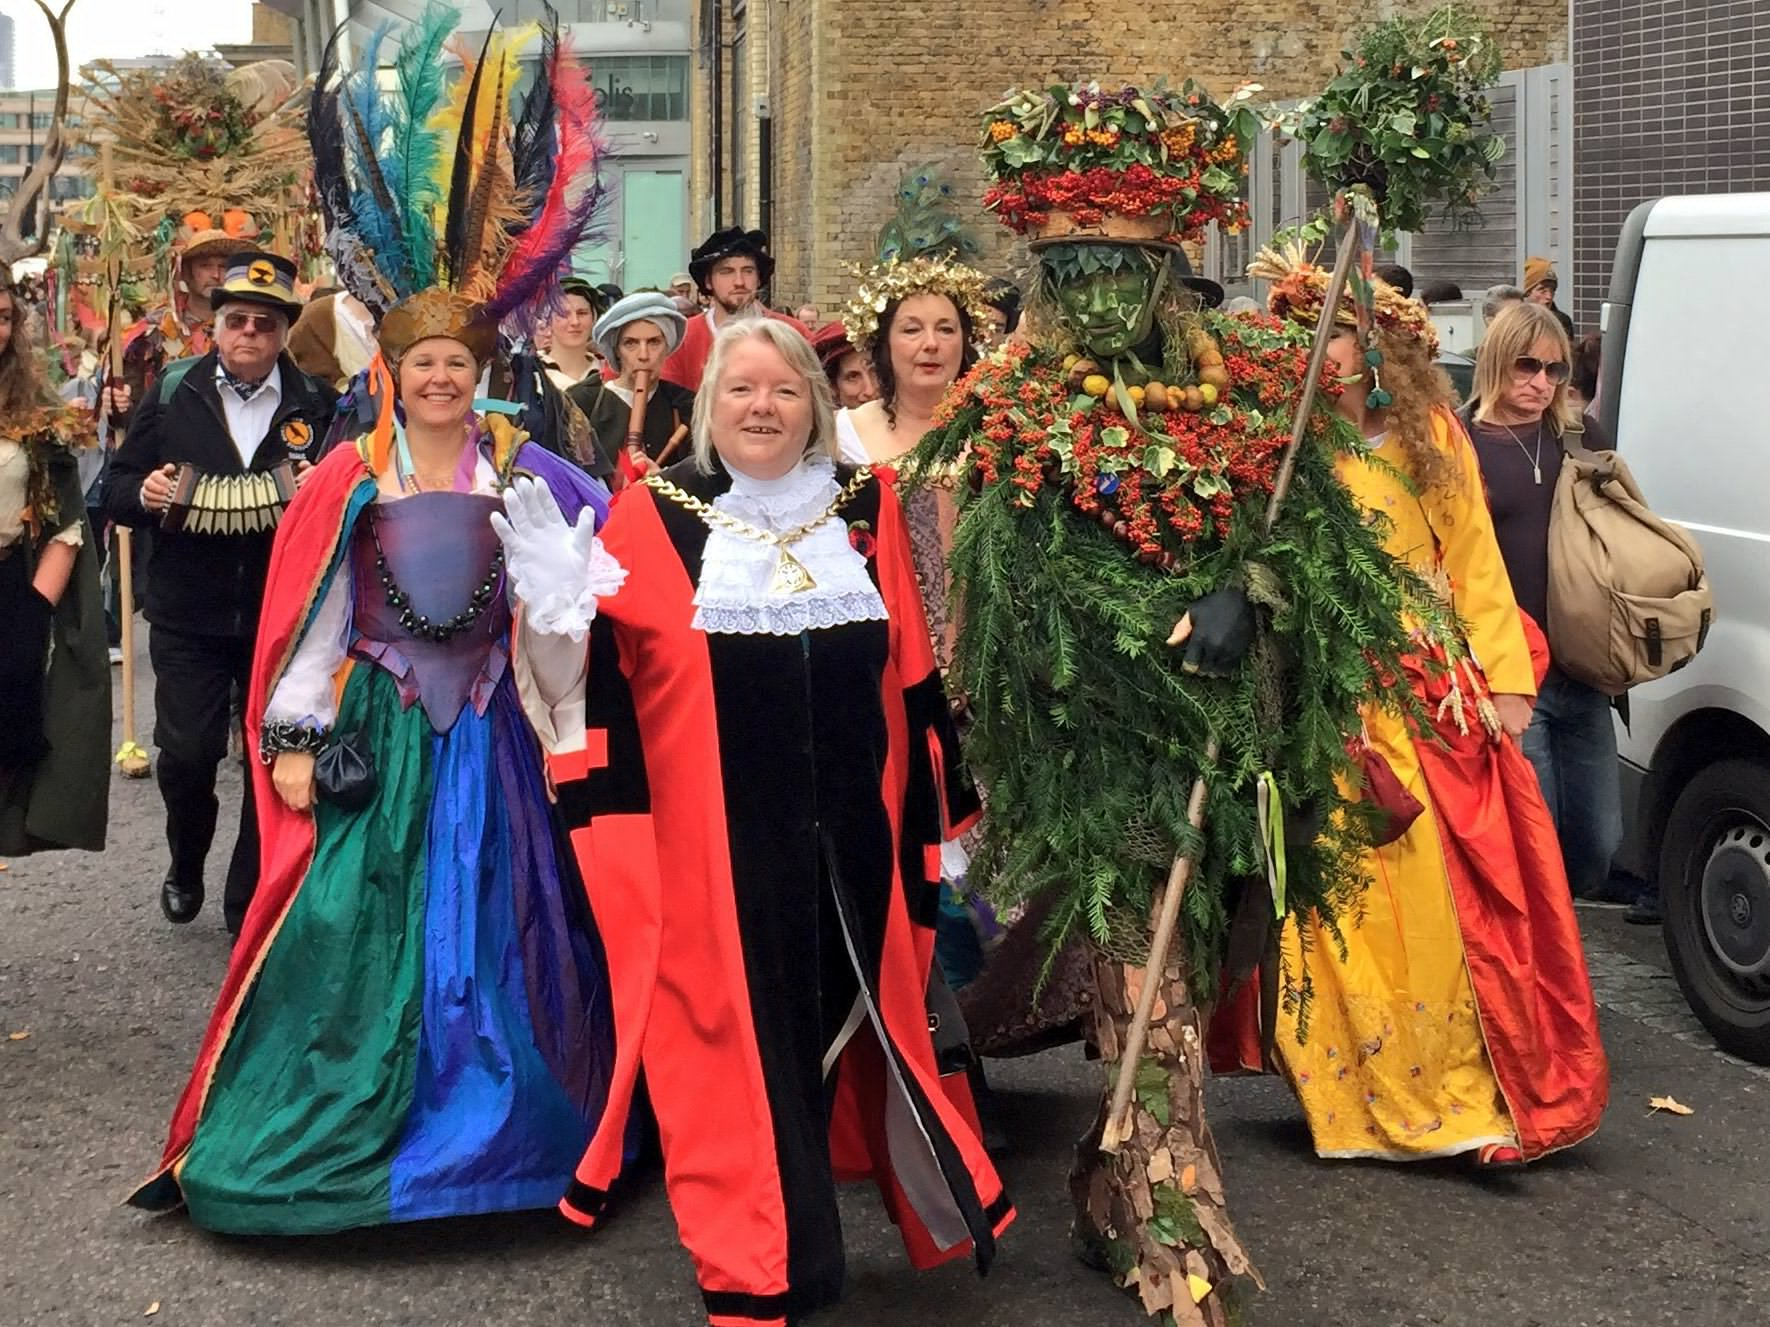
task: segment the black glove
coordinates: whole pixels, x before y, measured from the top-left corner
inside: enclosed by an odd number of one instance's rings
[[[1255,626],[1254,608],[1246,594],[1239,589],[1227,588],[1212,592],[1192,605],[1187,612],[1193,630],[1184,644],[1183,665],[1186,670],[1210,677],[1227,677],[1242,663],[1252,643]]]

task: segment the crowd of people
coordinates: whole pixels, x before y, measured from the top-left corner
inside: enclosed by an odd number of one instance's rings
[[[844,1273],[836,1181],[873,1179],[917,1266],[969,1255],[984,1269],[1015,1213],[985,1143],[987,1095],[956,992],[986,971],[1002,926],[965,885],[968,840],[984,810],[963,763],[963,702],[943,681],[957,631],[946,572],[963,505],[939,483],[901,494],[893,473],[935,424],[951,388],[995,344],[1024,338],[1021,291],[944,257],[881,266],[837,321],[771,309],[769,237],[740,227],[711,234],[666,289],[626,292],[559,273],[590,211],[562,207],[542,237],[483,207],[388,234],[322,132],[344,97],[399,95],[322,73],[313,116],[320,195],[354,200],[328,214],[342,286],[301,298],[292,261],[213,227],[190,232],[167,306],[142,317],[96,403],[113,445],[91,514],[10,292],[0,302],[0,579],[8,631],[0,667],[27,720],[0,731],[0,853],[103,846],[108,730],[99,571],[102,525],[151,531],[145,596],[166,843],[160,907],[178,925],[200,915],[218,821],[217,772],[243,724],[249,769],[222,900],[233,956],[159,1168],[133,1199],[225,1232],[284,1235],[557,1204],[582,1226],[606,1219],[620,1182],[655,1152],[713,1324],[786,1323],[839,1297]],[[1287,1075],[1322,1156],[1470,1156],[1481,1166],[1522,1164],[1590,1135],[1603,1108],[1605,1068],[1571,900],[1604,896],[1621,827],[1609,698],[1560,672],[1545,647],[1548,505],[1565,447],[1592,442],[1593,347],[1575,348],[1548,264],[1532,259],[1517,291],[1494,289],[1469,399],[1460,408],[1438,367],[1428,306],[1460,295],[1388,269],[1376,284],[1374,344],[1343,305],[1330,347],[1341,415],[1369,445],[1339,476],[1360,507],[1385,515],[1389,553],[1445,589],[1463,634],[1457,652],[1407,675],[1430,731],[1373,703],[1353,741],[1391,771],[1412,807],[1403,829],[1360,861],[1371,883],[1359,922],[1330,938],[1293,919],[1279,941],[1285,965],[1311,964],[1316,989],[1308,1037],[1286,1007],[1272,1067],[1246,999],[1218,1012],[1216,1062]],[[1194,613],[1187,668],[1241,668],[1253,611],[1239,591]],[[1322,316],[1324,272],[1267,269],[1267,313],[1307,328]],[[1198,305],[1222,300],[1174,251],[1150,260]],[[1078,282],[1045,316],[1085,318],[1117,270]],[[442,197],[470,198],[483,149],[443,154],[467,175]]]

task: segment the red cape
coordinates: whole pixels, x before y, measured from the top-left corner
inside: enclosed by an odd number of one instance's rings
[[[338,560],[341,541],[363,505],[375,499],[375,482],[353,446],[334,449],[305,481],[285,513],[273,547],[248,696],[246,731],[258,732],[268,696],[321,597],[326,574]],[[290,810],[274,792],[269,767],[255,758],[248,761],[254,786],[261,841],[260,882],[231,956],[227,973],[189,1080],[175,1108],[160,1169],[136,1197],[147,1206],[176,1202],[176,1191],[166,1185],[170,1170],[190,1146],[219,1055],[272,939],[305,876],[314,848],[314,818]]]

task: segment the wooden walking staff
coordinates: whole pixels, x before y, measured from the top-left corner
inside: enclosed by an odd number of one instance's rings
[[[1133,1131],[1130,1107],[1138,1069],[1187,887],[1196,865],[1193,854],[1181,854],[1174,859],[1160,902],[1137,1005],[1121,1051],[1117,1080],[1100,1145],[1103,1152],[1116,1153]],[[1334,329],[1334,318],[1355,258],[1362,246],[1360,222],[1349,206],[1294,417],[1292,435],[1282,456],[1264,519],[1264,529],[1269,532],[1276,523],[1293,478],[1298,455],[1305,438]],[[1208,788],[1205,774],[1201,772],[1191,789],[1187,818],[1195,833],[1203,829]],[[1214,734],[1207,743],[1200,770],[1214,766],[1221,748]]]
[[[117,529],[117,573],[122,665],[122,743],[113,759],[124,776],[137,779],[147,777],[151,766],[146,750],[136,741],[134,619],[131,532],[120,525]],[[106,245],[106,274],[109,292],[106,384],[111,385],[122,383],[124,363],[121,339],[121,292],[122,256],[113,246]],[[113,189],[112,143],[101,144],[101,193],[108,196]],[[111,415],[112,429],[119,427],[119,417]]]

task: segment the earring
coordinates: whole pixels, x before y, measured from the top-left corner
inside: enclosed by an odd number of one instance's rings
[[[1383,409],[1393,404],[1393,395],[1382,387],[1380,369],[1383,362],[1383,356],[1381,351],[1373,347],[1365,352],[1365,360],[1370,369],[1373,382],[1373,386],[1366,399],[1366,406],[1370,409]]]

